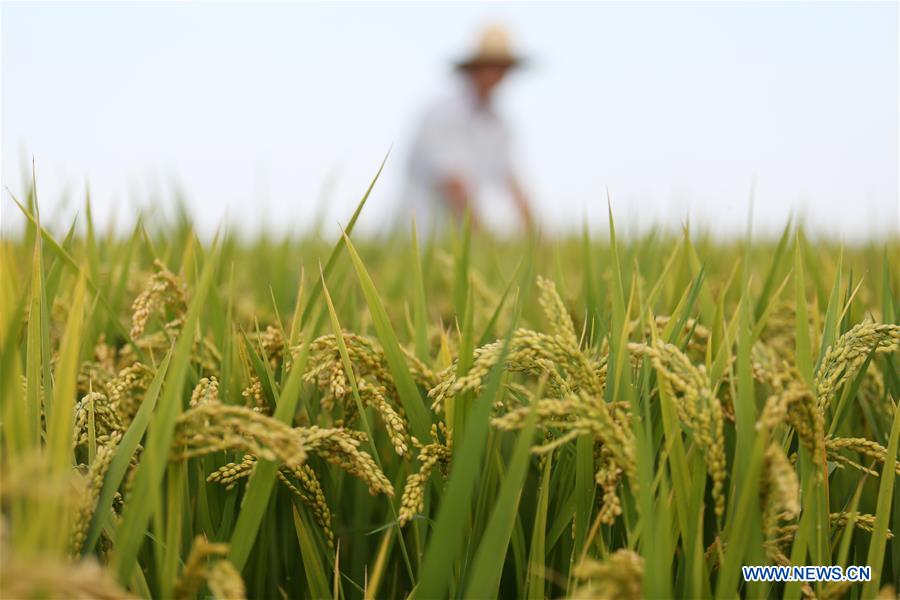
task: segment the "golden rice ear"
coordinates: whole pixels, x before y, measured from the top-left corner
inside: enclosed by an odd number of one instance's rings
[[[226,405],[216,401],[198,404],[178,417],[173,438],[171,460],[178,461],[226,450],[244,452],[268,460],[279,460],[290,466],[298,466],[306,460],[308,450],[301,435],[294,429],[278,420],[243,406]]]
[[[226,544],[220,543],[210,543],[204,535],[199,535],[195,538],[181,574],[174,585],[173,592],[175,598],[195,598],[205,582],[216,599],[240,599],[246,597],[245,585],[239,573],[226,558],[230,547]],[[214,561],[210,567],[209,563],[210,559]]]
[[[251,375],[249,384],[240,392],[245,406],[257,412],[266,412],[268,405],[265,399],[261,380],[255,375]]]
[[[800,441],[810,452],[812,463],[821,468],[816,469],[817,477],[822,477],[823,463],[825,456],[825,423],[823,411],[818,408],[813,394],[799,376],[789,381],[785,389],[779,391],[768,398],[756,425],[757,430],[773,430],[785,423],[793,427]]]
[[[366,405],[372,406],[379,415],[385,427],[394,450],[398,456],[404,456],[408,451],[407,439],[408,435],[406,422],[388,401],[385,394],[385,389],[371,384],[360,378],[358,385],[361,398]]]
[[[762,513],[762,526],[764,538],[763,548],[773,564],[786,565],[791,564],[785,553],[785,542],[793,540],[796,534],[797,524],[782,525],[781,521],[795,521],[799,516],[801,507],[800,500],[800,483],[795,468],[778,442],[771,442],[764,453],[760,484],[760,498]]]
[[[761,492],[764,516],[770,518],[774,523],[764,523],[764,525],[773,525],[778,519],[791,520],[800,515],[800,486],[796,471],[779,443],[773,442],[768,446],[764,457],[762,487]]]
[[[536,377],[551,370],[564,378],[564,385],[555,386],[564,392],[585,391],[598,397],[602,395],[605,386],[607,353],[604,349],[599,357],[589,356],[579,348],[557,336],[519,327],[512,335],[506,360],[506,369],[511,372],[526,373]],[[479,391],[492,367],[498,362],[502,353],[503,345],[502,341],[496,341],[475,349],[473,364],[464,376],[458,376],[455,363],[441,373],[441,381],[427,392],[432,402],[431,409],[436,412],[441,411],[444,400],[468,391]],[[551,385],[559,378],[552,376]]]
[[[586,557],[573,569],[573,574],[579,584],[572,594],[571,598],[590,598],[596,600],[639,600],[642,596],[642,583],[645,571],[644,558],[632,550],[621,549],[614,552],[605,560],[601,561]]]
[[[421,448],[417,458],[420,463],[419,471],[410,475],[407,479],[402,493],[400,509],[398,513],[398,520],[401,527],[405,525],[424,510],[424,501],[426,488],[433,468],[438,464],[444,469],[449,464],[452,454],[452,441],[448,440],[447,445],[439,442],[437,436],[437,428],[433,426],[432,431],[433,442]]]
[[[874,529],[876,520],[876,516],[871,514],[857,514],[855,517],[855,522],[854,526],[858,528],[871,533]],[[830,513],[829,518],[832,526],[839,529],[844,529],[847,525],[851,517],[850,513],[842,512],[840,513]],[[894,537],[892,532],[888,529],[887,534],[887,539],[891,539]]]
[[[351,475],[360,479],[366,484],[371,495],[380,493],[390,496],[394,495],[393,486],[378,466],[372,456],[358,448],[361,442],[367,440],[366,433],[340,428],[322,428],[315,426],[295,428],[303,446],[309,453],[314,453],[324,460],[341,468]]]
[[[114,576],[107,567],[103,566],[91,555],[75,562],[47,556],[37,559],[10,553],[4,548],[4,554],[9,556],[4,563],[4,577],[0,578],[0,598],[35,598],[39,597],[56,598],[102,598],[112,600],[127,600],[135,598],[117,583]]]
[[[79,505],[75,513],[75,517],[71,536],[70,551],[73,557],[80,555],[83,545],[86,540],[88,529],[96,508],[105,477],[122,436],[117,432],[113,432],[107,443],[98,447],[93,461],[90,465],[86,477],[86,487],[79,501]]]
[[[137,297],[132,305],[132,326],[130,334],[133,339],[137,339],[143,335],[149,320],[153,313],[169,307],[176,317],[166,325],[179,325],[187,310],[187,304],[183,281],[169,270],[158,258],[154,263],[156,271],[150,278],[145,288]]]
[[[113,435],[122,435],[126,428],[115,408],[106,395],[99,392],[90,392],[80,399],[75,407],[75,413],[73,435],[73,448],[90,445],[92,438],[94,444],[101,445],[108,443]]]
[[[723,413],[721,402],[712,392],[709,377],[703,365],[697,368],[677,346],[658,340],[652,344],[630,344],[629,349],[635,356],[647,356],[658,374],[660,387],[672,398],[677,416],[690,431],[693,438],[704,452],[708,471],[713,481],[713,493],[716,515],[723,516],[725,507],[724,488],[727,467],[725,448]]]
[[[863,438],[829,437],[825,442],[828,460],[835,462],[840,466],[849,466],[875,477],[879,477],[879,471],[864,466],[841,454],[842,450],[862,455],[884,464],[887,460],[887,449],[877,442]],[[896,462],[894,471],[900,476],[900,462]]]
[[[230,561],[224,559],[216,562],[209,571],[207,579],[207,584],[213,596],[216,600],[242,600],[247,598],[245,584],[239,572]]]
[[[538,275],[537,284],[540,289],[539,301],[550,327],[551,333],[561,339],[567,344],[574,348],[578,348],[578,339],[575,332],[573,321],[556,289],[555,283]]]
[[[402,408],[382,349],[376,341],[365,336],[344,332],[343,339],[354,370],[360,399],[364,405],[374,408],[383,423],[394,450],[400,457],[408,453],[408,422]],[[351,385],[340,356],[336,337],[332,334],[318,337],[310,346],[309,368],[303,373],[304,380],[315,385],[324,392],[319,400],[321,408],[326,412],[331,413],[342,408],[344,412],[339,424],[346,426],[354,424],[359,415],[355,403],[351,401]],[[430,382],[436,378],[421,362],[410,354],[405,355],[416,380]]]
[[[492,420],[493,427],[503,431],[519,430],[523,428],[532,410],[537,411],[538,427],[547,434],[542,442],[532,447],[532,453],[542,456],[553,452],[583,435],[592,437],[595,445],[595,463],[599,464],[595,472],[595,482],[604,490],[598,515],[599,522],[611,525],[622,512],[622,503],[618,495],[618,488],[623,475],[627,475],[634,486],[636,479],[636,448],[627,408],[621,403],[607,403],[583,392],[569,394],[561,398],[534,398],[531,405],[515,408]]]
[[[245,454],[240,463],[231,462],[222,466],[207,476],[206,481],[212,483],[218,483],[225,486],[225,490],[231,490],[239,480],[250,477],[257,462],[257,458],[251,454]]]
[[[315,472],[307,463],[299,467],[291,468],[281,467],[277,474],[279,481],[293,494],[299,498],[311,511],[316,521],[322,529],[329,547],[334,549],[334,534],[332,528],[332,518],[330,509],[325,499],[323,488]],[[299,488],[287,476],[292,476],[300,483]]]
[[[123,368],[109,384],[107,388],[110,404],[117,414],[123,425],[127,426],[136,413],[142,401],[143,395],[154,376],[156,370],[136,361]]]
[[[857,324],[844,334],[831,346],[827,349],[816,375],[816,400],[820,409],[826,409],[835,393],[843,384],[854,376],[872,353],[891,353],[900,349],[900,325],[890,324],[877,324],[869,321]]]
[[[189,404],[192,408],[205,404],[219,401],[218,388],[219,386],[217,378],[214,376],[210,378],[205,377],[200,379],[192,392]]]

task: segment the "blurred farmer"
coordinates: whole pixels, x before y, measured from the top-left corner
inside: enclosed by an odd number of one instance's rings
[[[414,138],[409,165],[409,176],[413,207],[420,230],[440,228],[453,218],[460,218],[469,210],[473,226],[480,227],[487,223],[496,228],[508,228],[510,222],[520,221],[528,230],[533,224],[528,198],[512,167],[510,135],[505,122],[496,111],[493,101],[498,86],[509,72],[522,64],[522,59],[513,52],[507,33],[502,27],[492,26],[483,31],[473,52],[455,64],[458,80],[452,94],[429,108],[420,123]]]

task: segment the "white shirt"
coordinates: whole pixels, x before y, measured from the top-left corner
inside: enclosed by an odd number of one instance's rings
[[[409,160],[409,201],[407,205],[416,218],[418,229],[423,232],[442,227],[452,216],[450,208],[439,194],[439,185],[451,176],[461,178],[472,196],[473,210],[488,227],[494,229],[507,229],[516,218],[508,188],[511,169],[509,131],[503,120],[492,108],[479,102],[467,82],[462,80],[452,94],[426,109],[414,137]]]

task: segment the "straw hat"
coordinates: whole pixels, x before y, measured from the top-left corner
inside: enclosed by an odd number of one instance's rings
[[[509,68],[514,68],[522,65],[524,58],[518,55],[513,51],[509,33],[505,28],[499,25],[493,25],[483,29],[472,52],[466,57],[456,62],[455,67],[460,70],[464,70],[484,65],[501,66]]]

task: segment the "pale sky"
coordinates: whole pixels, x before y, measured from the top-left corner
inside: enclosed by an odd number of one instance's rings
[[[505,82],[500,106],[514,128],[520,172],[531,188],[541,223],[553,230],[605,223],[607,188],[616,214],[626,227],[705,225],[724,234],[744,231],[751,187],[755,180],[754,229],[763,232],[782,227],[789,213],[804,217],[814,230],[855,239],[900,231],[898,188],[898,3],[541,3],[455,4],[34,3],[2,3],[2,184],[20,195],[34,155],[43,216],[65,224],[81,206],[89,182],[96,221],[130,224],[139,205],[170,213],[178,189],[204,229],[213,230],[226,215],[234,226],[249,231],[262,226],[292,232],[310,224],[320,209],[327,224],[345,221],[389,147],[394,151],[363,219],[370,227],[392,215],[403,186],[408,141],[418,113],[449,87],[452,60],[464,53],[481,24],[499,21],[508,25],[532,65]],[[0,202],[5,231],[18,222],[6,193]]]

